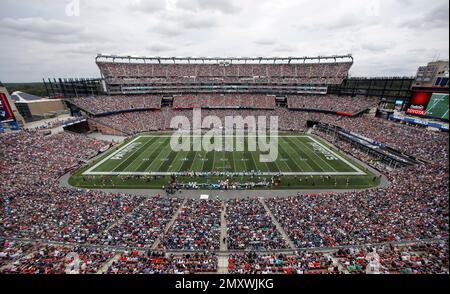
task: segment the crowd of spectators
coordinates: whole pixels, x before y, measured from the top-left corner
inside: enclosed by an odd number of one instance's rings
[[[440,132],[431,132],[422,127],[404,125],[378,118],[362,117],[343,117],[327,114],[291,111],[285,108],[277,108],[273,110],[260,110],[224,109],[220,110],[206,109],[202,110],[202,117],[211,116],[217,116],[225,126],[225,117],[230,116],[255,117],[262,116],[269,117],[273,116],[278,117],[279,130],[284,131],[306,131],[308,120],[319,121],[343,128],[389,146],[394,149],[430,161],[439,161],[445,158],[449,149],[448,134]],[[94,119],[99,122],[112,128],[131,135],[145,132],[171,130],[171,120],[177,116],[186,116],[192,124],[192,110],[179,110],[165,109],[160,111],[148,111],[118,114]]]
[[[84,243],[98,243],[102,231],[122,218],[143,200],[139,197],[125,196],[118,194],[110,194],[94,191],[88,191],[84,192],[62,188],[43,186],[46,192],[30,191],[17,191],[19,195],[8,193],[4,196],[6,214],[3,219],[3,230],[2,235],[9,238],[41,239],[61,242]]]
[[[364,162],[368,165],[377,170],[383,172],[386,170],[390,170],[387,164],[382,162],[380,159],[369,154],[355,143],[350,143],[349,141],[345,141],[334,135],[333,133],[325,132],[318,130],[313,130],[311,133],[322,138],[330,142],[336,147],[340,150]]]
[[[228,248],[231,250],[263,250],[282,249],[287,247],[286,243],[276,227],[267,211],[257,199],[239,199],[227,202],[228,243]]]
[[[380,257],[380,261],[382,268],[382,273],[401,274],[449,274],[449,250],[448,243],[444,242],[436,244],[422,244],[405,247],[384,246],[375,250]]]
[[[116,95],[114,96],[98,96],[80,97],[68,100],[69,102],[90,113],[95,114],[100,114],[124,111],[131,110],[138,110],[161,109],[161,101],[162,97],[155,95]]]
[[[352,247],[338,250],[333,252],[333,256],[345,272],[352,274],[381,273],[382,274],[448,274],[449,270],[449,250],[448,245],[444,242],[437,243],[404,245],[395,246],[391,244],[372,247],[352,248]]]
[[[314,197],[306,196],[299,196],[286,199],[271,199],[267,201],[268,206],[282,225],[292,241],[299,248],[331,247],[345,245],[355,245],[372,244],[404,240],[415,240],[439,237],[448,237],[448,204],[448,163],[443,164],[419,165],[405,169],[392,171],[387,173],[390,183],[389,187],[372,189],[360,192],[350,192],[338,194],[322,194]]]
[[[215,200],[208,201],[204,200],[188,200],[180,212],[169,232],[164,236],[162,244],[165,249],[175,250],[206,251],[211,251],[220,249],[221,213],[223,209],[223,203],[219,201]]]
[[[336,274],[341,273],[328,254],[311,252],[298,252],[294,254],[284,254],[278,253],[268,254],[252,252],[241,254],[234,254],[230,255],[229,260],[228,272],[232,274]]]
[[[291,253],[263,253],[255,251],[251,251],[244,253],[231,253],[228,258],[228,272],[232,274],[449,274],[449,248],[446,242],[440,242],[403,244],[390,244],[373,246],[349,247],[315,251],[298,251]],[[141,250],[117,251],[111,249],[66,245],[43,245],[35,243],[4,242],[3,247],[0,251],[0,272],[5,274],[96,274],[100,273],[109,274],[181,274],[214,273],[218,272],[218,258],[215,253],[204,252],[177,254]]]
[[[175,117],[175,113],[173,111],[165,109],[160,111],[146,111],[123,113],[95,118],[94,121],[97,121],[102,124],[130,135],[145,132],[167,130],[166,126],[170,126],[170,118]]]
[[[108,274],[185,274],[208,273],[212,273],[217,272],[218,263],[217,256],[213,253],[209,253],[205,252],[201,253],[187,254],[179,255],[167,254],[163,252],[143,252],[135,250],[121,253],[118,260],[112,262],[105,273]]]
[[[298,95],[296,96],[288,96],[288,105],[290,109],[298,109],[315,110],[337,112],[351,114],[356,114],[360,112],[368,109],[377,105],[379,101],[379,98],[367,97],[358,97],[330,95]]]
[[[288,111],[284,108],[276,108],[275,96],[261,95],[215,95],[198,94],[194,95],[174,96],[173,109],[164,109],[161,113],[161,96],[127,96],[123,95],[115,96],[104,96],[75,98],[70,102],[92,114],[100,114],[111,113],[111,115],[97,118],[107,124],[119,125],[123,122],[130,127],[121,127],[129,129],[140,129],[157,130],[170,128],[170,121],[167,116],[171,117],[184,114],[178,110],[198,108],[216,109],[226,109],[226,115],[240,115],[245,117],[249,110],[242,109],[255,109],[250,115],[279,116],[282,126],[285,119],[287,129],[297,128],[299,124],[292,124],[290,120],[293,117],[310,115],[303,113],[299,114],[295,111]],[[338,112],[354,114],[376,105],[377,99],[361,97],[339,97],[334,95],[318,96],[288,96],[289,109],[303,109]],[[211,115],[220,115],[220,110],[216,110]]]
[[[210,108],[244,108],[267,109],[274,109],[276,106],[275,96],[264,95],[234,94],[218,95],[220,94],[200,94],[198,95],[189,95],[175,96],[173,108],[176,109]]]
[[[278,84],[282,83],[323,84],[340,84],[348,74],[352,63],[345,62],[337,63],[263,64],[177,64],[126,63],[98,62],[97,64],[105,77],[109,82],[114,84],[135,83],[237,83],[247,83],[251,82],[260,83],[274,83]]]
[[[149,249],[161,237],[160,249],[166,251],[212,251],[220,249],[221,215],[225,209],[228,233],[227,244],[229,250],[268,250],[285,249],[287,245],[262,203],[256,199],[223,201],[213,200],[209,201],[187,200],[168,232],[163,233],[182,203],[178,200],[146,197],[60,187],[59,177],[97,155],[109,143],[66,132],[45,137],[37,132],[23,131],[0,135],[0,154],[2,161],[0,195],[0,236],[2,240],[0,255],[0,271],[14,273],[95,273],[116,254],[104,246],[118,246]],[[449,201],[448,134],[436,133],[421,128],[396,124],[373,118],[339,119],[324,115],[321,119],[430,161],[406,168],[385,171],[390,185],[359,192],[325,193],[313,196],[303,195],[287,198],[270,198],[263,200],[297,249],[318,249],[350,246],[330,255],[303,252],[293,255],[231,255],[229,271],[233,273],[333,273],[343,272],[358,273],[377,268],[383,273],[437,273],[448,272],[448,244],[436,246],[420,245],[409,247],[376,246],[376,254],[369,248],[362,250],[355,247],[374,244],[449,238]],[[131,251],[123,254],[109,266],[109,273],[175,273],[214,272],[217,268],[217,258],[207,253],[177,256]],[[222,116],[235,114],[276,113],[281,110],[267,111],[220,111],[206,110],[205,115],[214,113]],[[71,245],[29,245],[6,240],[37,240],[62,243]],[[304,114],[298,117],[286,115],[285,125],[297,120],[305,123],[309,116]],[[180,114],[171,110],[163,113]],[[89,245],[101,246],[92,249]]]
[[[100,249],[85,247],[46,245],[37,245],[32,250],[32,252],[1,268],[1,273],[18,274],[94,274],[98,273],[104,264],[116,254],[108,249]]]
[[[97,242],[101,232],[111,224],[120,219],[142,201],[143,197],[134,197],[129,195],[111,194],[98,191],[84,191],[60,187],[59,177],[80,165],[90,158],[98,154],[100,149],[104,148],[109,143],[66,132],[50,136],[44,136],[34,132],[23,131],[18,133],[5,134],[0,137],[2,162],[2,168],[0,172],[2,183],[0,188],[1,202],[1,216],[0,236],[11,238],[24,238],[81,243],[90,242]]]
[[[406,245],[398,244],[381,245],[375,246],[351,247],[321,251],[299,251],[292,254],[273,253],[269,254],[265,253],[251,252],[230,254],[228,262],[228,272],[232,274],[449,274],[449,248],[445,241],[436,243]]]
[[[4,266],[9,264],[21,258],[25,255],[29,253],[33,248],[33,245],[28,243],[24,243],[24,244],[16,242],[10,241],[1,241],[0,244],[1,245],[0,250],[0,269]]]
[[[102,124],[127,134],[135,134],[152,131],[160,131],[171,130],[171,122],[174,117],[179,116],[185,116],[192,123],[192,110],[180,110],[164,109],[160,111],[146,111],[129,113],[125,113],[95,118],[94,120]],[[269,117],[273,116],[278,118],[279,129],[283,131],[305,131],[306,129],[308,120],[318,120],[325,115],[323,114],[290,111],[285,108],[277,108],[274,110],[253,110],[231,109],[223,110],[202,109],[202,117],[211,116],[217,116],[221,121],[223,127],[225,124],[225,117],[232,116],[241,116],[245,118],[248,116],[256,117],[263,116],[267,117],[267,126],[269,126]]]
[[[449,146],[449,137],[448,133],[430,131],[423,127],[410,125],[405,125],[379,118],[361,117],[354,118],[327,116],[322,116],[321,121],[330,125],[337,126],[358,134],[375,141],[383,144],[400,151],[429,161],[442,161],[448,158]]]
[[[136,248],[150,248],[154,243],[164,232],[167,225],[181,204],[180,199],[168,199],[158,196],[146,200],[118,223],[104,232],[103,236],[104,240],[103,243],[107,245],[131,247]]]

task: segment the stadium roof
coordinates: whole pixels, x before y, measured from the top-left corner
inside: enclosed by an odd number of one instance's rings
[[[19,91],[15,91],[17,92],[12,93],[11,98],[15,101],[13,102],[26,103],[41,102],[48,101],[48,99],[47,99],[33,95]]]
[[[108,61],[113,60],[111,61],[115,62],[115,60],[126,61],[139,61],[139,60],[144,62],[149,61],[156,61],[160,63],[164,61],[168,62],[167,61],[175,63],[179,61],[192,62],[190,61],[197,62],[214,61],[219,63],[222,62],[245,62],[249,61],[262,63],[263,62],[274,62],[287,63],[303,61],[303,62],[310,61],[319,61],[317,62],[333,60],[334,62],[341,61],[353,62],[353,57],[351,54],[343,55],[322,56],[310,57],[304,56],[306,57],[156,57],[158,56],[151,57],[141,56],[143,57],[133,56],[125,56],[105,54],[98,54],[96,58],[96,62],[102,62],[99,60]]]

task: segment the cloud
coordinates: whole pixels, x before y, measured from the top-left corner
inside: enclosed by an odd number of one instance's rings
[[[6,33],[11,34],[17,37],[19,36],[27,39],[31,39],[44,42],[71,42],[77,39],[77,36],[82,33],[83,29],[78,25],[56,20],[48,20],[41,18],[19,18],[15,19],[7,18],[0,21],[0,30]]]
[[[366,42],[361,45],[362,50],[367,50],[367,51],[379,53],[384,52],[389,49],[393,48],[395,45],[394,43],[386,42]]]
[[[420,17],[411,18],[407,20],[400,23],[400,27],[405,27],[411,29],[419,29],[424,30],[435,29],[448,29],[449,25],[449,2],[446,2],[439,5]]]
[[[360,17],[352,13],[347,13],[343,15],[332,21],[329,21],[323,22],[323,27],[327,29],[331,29],[335,30],[346,29],[358,26],[362,21],[361,21]]]
[[[167,22],[163,23],[159,23],[149,28],[147,32],[152,33],[156,33],[162,36],[166,37],[170,37],[170,38],[179,36],[183,34],[184,30],[178,25],[173,23]]]
[[[4,40],[0,57],[0,80],[5,82],[38,81],[43,77],[94,77],[100,74],[94,60],[97,52],[118,54],[180,56],[310,56],[354,53],[355,61],[351,71],[352,76],[414,75],[419,65],[425,64],[436,56],[448,57],[448,0],[434,0],[424,5],[422,0],[370,0],[373,5],[367,5],[368,1],[352,0],[331,1],[327,0],[99,0],[92,1],[81,0],[80,17],[69,17],[64,8],[70,0],[59,1],[49,0],[0,0],[0,37]]]
[[[269,46],[274,45],[276,44],[276,40],[267,38],[261,38],[263,39],[259,39],[254,42],[255,44],[265,46]]]
[[[279,53],[277,54],[284,53],[292,53],[296,52],[296,47],[291,44],[287,45],[286,44],[282,44],[282,45],[277,46],[271,50],[275,53]]]
[[[199,12],[204,11],[213,11],[222,13],[227,14],[234,14],[238,12],[239,8],[234,5],[233,1],[229,0],[178,0],[176,3],[176,7],[179,8],[191,11],[195,11]]]
[[[211,17],[201,18],[184,17],[179,19],[180,23],[184,28],[189,29],[206,29],[216,27],[218,24],[217,20]]]
[[[130,4],[130,8],[133,10],[149,14],[152,14],[157,13],[163,11],[167,9],[167,4],[165,0],[153,0],[149,1],[145,0],[133,0]]]
[[[168,51],[172,51],[173,49],[174,48],[170,46],[165,44],[159,43],[154,43],[147,47],[148,50],[152,53],[159,53]]]

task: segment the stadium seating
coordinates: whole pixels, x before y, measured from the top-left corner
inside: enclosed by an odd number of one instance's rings
[[[181,109],[204,108],[245,108],[268,109],[274,109],[276,105],[275,104],[275,96],[255,95],[208,95],[202,94],[204,95],[193,95],[175,96],[174,101],[174,109]]]
[[[338,126],[371,139],[389,146],[393,148],[411,155],[430,161],[441,161],[448,158],[448,150],[449,146],[448,139],[448,134],[429,131],[422,127],[407,125],[403,125],[378,118],[369,118],[365,117],[351,118],[338,118],[330,116],[324,116],[322,122]]]
[[[232,250],[246,250],[250,249],[257,250],[268,250],[286,248],[287,246],[270,217],[262,205],[255,199],[250,200],[238,200],[227,202],[228,228],[228,247]]]
[[[229,258],[229,263],[228,272],[232,274],[314,274],[327,274],[340,273],[338,267],[333,265],[332,259],[325,254],[321,253],[310,253],[284,254],[278,253],[269,254],[251,252],[244,254],[232,254]]]
[[[171,130],[170,124],[173,118],[177,116],[185,116],[192,122],[192,110],[180,110],[164,109],[160,111],[144,111],[129,113],[125,113],[101,117],[92,119],[128,135],[152,131]],[[306,124],[309,119],[317,120],[321,118],[323,114],[310,113],[292,112],[285,108],[277,108],[274,110],[240,110],[236,109],[218,110],[212,110],[204,109],[201,116],[205,117],[211,115],[217,116],[223,123],[226,116],[240,116],[244,117],[251,116],[265,116],[267,117],[274,116],[278,117],[280,130],[291,131],[302,131],[306,130]]]
[[[117,246],[121,246],[139,248],[151,248],[154,243],[164,230],[175,212],[181,204],[181,201],[177,199],[168,199],[157,197],[146,200],[142,204],[113,227],[103,233],[103,243],[108,245]]]
[[[40,246],[35,250],[30,250],[26,253],[30,255],[19,257],[16,262],[8,265],[3,268],[3,273],[18,274],[96,274],[105,263],[114,256],[113,252],[107,249],[97,249],[86,247],[63,246],[51,245]],[[29,246],[34,247],[32,244],[25,244],[24,246]]]
[[[160,109],[162,96],[142,95],[138,96],[122,95],[117,95],[115,96],[103,96],[81,97],[69,100],[73,104],[90,113],[95,114],[99,114],[123,111],[131,110],[156,109]]]
[[[449,199],[448,134],[431,132],[425,129],[372,118],[339,118],[329,115],[321,115],[318,119],[341,127],[427,160],[423,163],[400,169],[383,168],[389,183],[384,186],[364,191],[302,195],[279,199],[274,191],[273,196],[263,200],[272,214],[272,219],[258,198],[225,201],[213,200],[187,200],[185,204],[175,199],[138,196],[93,190],[82,190],[60,187],[59,177],[95,156],[110,144],[67,132],[48,136],[31,131],[0,135],[0,153],[2,157],[0,196],[0,273],[95,273],[103,269],[110,273],[180,273],[217,272],[217,256],[209,253],[220,249],[221,241],[226,241],[229,250],[238,249],[238,253],[230,253],[229,273],[365,273],[369,272],[392,273],[448,273]],[[311,114],[301,113],[297,118],[288,110],[205,110],[205,115],[214,113],[222,116],[234,113],[278,113],[287,125],[306,121]],[[258,252],[289,249],[274,220],[279,224],[298,252],[284,255]],[[179,110],[156,111],[160,127],[166,127],[166,116],[177,115]],[[336,145],[366,162],[369,158],[344,144]],[[221,240],[221,215],[226,211],[227,239]],[[256,255],[242,254],[247,250],[257,250]],[[162,253],[146,252],[156,246]],[[121,123],[127,114],[120,114],[117,123]],[[143,111],[139,119],[152,112]],[[201,253],[188,255],[184,251]],[[175,223],[167,228],[173,217]],[[172,256],[172,251],[183,251]],[[259,196],[253,190],[252,196]]]
[[[319,95],[300,95],[296,96],[288,96],[288,104],[290,109],[294,109],[317,110],[324,111],[337,112],[351,114],[356,114],[369,108],[376,106],[379,100],[377,98],[355,97],[345,96],[327,95],[323,96]]]
[[[159,252],[152,252],[146,253],[134,250],[132,250],[121,254],[117,261],[114,261],[108,268],[106,272],[108,274],[185,274],[208,273],[217,272],[218,263],[217,258],[214,253],[201,253],[178,255],[169,255]]]
[[[233,64],[229,65],[219,64],[157,64],[98,62],[96,63],[109,83],[114,84],[151,83],[159,84],[164,83],[215,83],[219,82],[234,83],[265,83],[310,84],[340,84],[347,75],[352,63],[348,62],[333,63],[277,64]]]
[[[222,203],[218,201],[199,201],[189,200],[185,205],[183,209],[180,213],[173,226],[171,231],[164,237],[164,248],[169,249],[199,251],[211,251],[220,249],[220,217],[222,209]]]
[[[445,242],[435,244],[399,245],[398,246],[388,245],[361,247],[350,247],[338,249],[325,250],[320,252],[297,252],[293,254],[271,253],[273,254],[251,252],[250,253],[230,254],[228,272],[232,274],[367,274],[442,274],[447,272],[449,255],[448,246]]]

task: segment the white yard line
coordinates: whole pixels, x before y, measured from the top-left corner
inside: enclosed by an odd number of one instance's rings
[[[321,161],[332,170],[335,172],[337,171],[333,166],[329,164],[327,160],[322,158],[321,155],[317,154],[311,147],[312,146],[308,146],[307,143],[305,143],[301,141],[299,141],[299,144],[303,145],[306,149],[307,148],[312,151],[312,154]],[[328,151],[331,152],[331,150],[322,145],[320,146],[323,147]],[[322,166],[319,165],[322,170],[323,170]],[[317,143],[316,141],[315,143]]]
[[[149,170],[153,169],[154,170],[159,170],[165,163],[169,161],[169,156],[172,152],[172,150],[168,148],[161,148],[161,151],[155,159],[155,161],[150,164],[146,171]],[[172,165],[173,161],[173,159],[171,163]],[[157,161],[160,160],[159,162]],[[170,168],[169,166],[168,169]]]
[[[162,158],[161,159],[161,154],[163,154],[167,151],[163,148],[161,148],[154,160],[154,161],[149,163],[149,164],[145,170],[145,172],[149,172],[151,169],[153,165],[153,163],[157,161],[157,160],[161,160]],[[159,168],[163,163],[162,163],[157,167]]]
[[[366,173],[362,171],[354,165],[344,158],[326,146],[324,145],[314,137],[309,137],[310,139],[318,144],[327,150],[331,153],[336,157],[345,163],[355,171],[359,174],[356,175],[366,175]]]
[[[281,136],[279,137],[296,138],[308,138],[322,147],[353,169],[356,172],[267,172],[259,173],[256,175],[267,176],[275,176],[281,174],[285,176],[350,176],[367,175],[354,165],[344,158],[329,148],[313,137],[309,136],[298,136],[292,135],[290,136]],[[181,172],[178,173],[168,172],[98,172],[93,171],[109,160],[124,149],[142,138],[152,138],[156,137],[163,138],[171,138],[171,136],[165,135],[157,135],[153,136],[149,135],[143,135],[136,138],[121,148],[114,152],[82,174],[84,175],[95,176],[159,176],[182,175],[185,173]],[[241,172],[234,172],[235,175],[244,174]],[[215,156],[214,154],[213,164],[215,160]],[[135,150],[130,156],[136,152]],[[200,137],[198,136],[190,136],[193,137]],[[227,136],[230,137],[237,137],[235,136]],[[163,151],[161,149],[160,155]],[[293,163],[298,166],[296,162]]]
[[[353,172],[265,172],[261,173],[254,173],[255,176],[275,176],[279,175],[290,176],[350,176],[365,175],[365,173]],[[126,176],[169,176],[173,175],[182,176],[186,174],[181,172],[92,172],[86,175],[107,176],[121,176],[119,175]],[[217,172],[217,176],[222,175],[229,174],[238,175],[245,174],[242,172],[236,172],[232,173],[232,172],[223,173]],[[250,172],[244,172],[249,175],[253,173]],[[201,173],[200,171],[196,173]]]
[[[304,170],[304,168],[292,157],[295,157],[295,155],[300,156],[302,155],[290,145],[288,141],[284,141],[284,146],[291,151],[292,151],[292,153],[285,150],[286,153],[291,160],[300,170]],[[315,170],[314,169],[308,162],[309,161],[304,161],[304,162],[311,170]],[[305,154],[306,156],[308,155],[306,154]],[[307,158],[309,158],[308,156]]]
[[[142,151],[142,153],[138,155],[139,156],[135,159],[123,169],[124,171],[130,168],[131,169],[132,171],[134,169],[133,164],[134,166],[136,162],[137,163],[137,167],[136,168],[138,169],[142,163],[144,158],[148,155],[144,154],[149,150],[150,150],[156,146],[157,146],[158,142],[159,141],[156,141],[154,142]],[[132,156],[141,149],[143,148],[141,147],[128,157],[129,158]],[[145,142],[144,145],[145,145],[149,142]],[[131,168],[129,167],[133,167]]]
[[[109,160],[124,149],[134,143],[139,140],[142,136],[139,136],[121,148],[111,154],[95,165],[85,172],[84,171],[83,175],[91,175],[93,171],[94,170],[104,163]]]
[[[141,138],[152,138],[156,137],[163,138],[172,138],[172,136],[170,135],[142,135],[138,137]],[[310,136],[306,135],[280,135],[277,137],[298,138],[310,138]],[[231,138],[242,137],[249,138],[249,137],[253,138],[257,138],[260,136],[253,136],[255,135],[249,136],[245,136],[247,135],[241,136],[237,136],[223,135],[220,137],[225,138]],[[197,136],[199,135],[192,136],[194,135],[189,135],[190,138],[204,137],[202,136]]]

